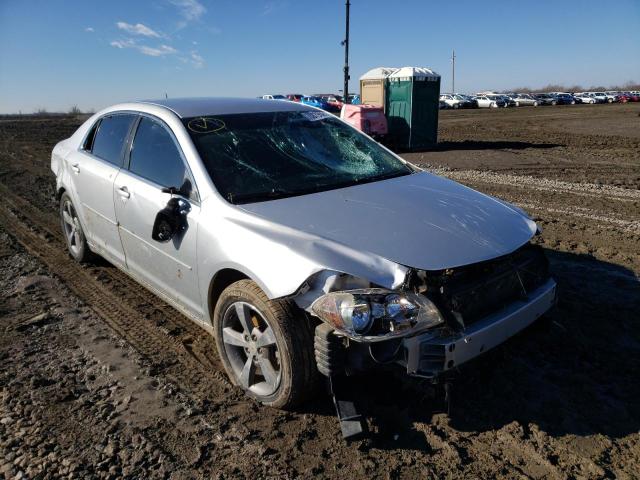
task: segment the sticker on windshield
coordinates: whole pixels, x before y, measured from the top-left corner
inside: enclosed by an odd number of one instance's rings
[[[331,114],[321,111],[306,111],[301,113],[302,116],[306,119],[310,121],[316,121],[325,119],[331,117]]]
[[[216,118],[210,117],[198,117],[188,122],[187,127],[192,131],[200,134],[217,132],[226,128],[225,123],[221,120]]]

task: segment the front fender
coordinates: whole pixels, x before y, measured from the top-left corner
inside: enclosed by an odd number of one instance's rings
[[[242,272],[255,281],[271,299],[289,296],[297,293],[310,277],[323,270],[340,272],[369,281],[374,285],[391,289],[399,288],[405,280],[409,268],[366,251],[357,251],[343,244],[290,228],[233,208],[226,208],[226,216],[215,218],[205,214],[198,231],[198,259],[200,286],[205,290],[216,273],[226,268],[231,268]]]

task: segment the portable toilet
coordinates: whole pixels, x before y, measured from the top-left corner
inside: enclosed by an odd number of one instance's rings
[[[437,137],[440,85],[440,75],[427,68],[415,67],[405,67],[395,70],[387,77],[386,106],[385,111],[388,121],[389,141],[397,147],[409,150],[434,146],[437,142]]]
[[[383,67],[379,67],[370,70],[360,77],[360,100],[361,104],[377,105],[385,108],[386,103],[385,98],[387,87],[387,77],[396,70],[395,68]]]

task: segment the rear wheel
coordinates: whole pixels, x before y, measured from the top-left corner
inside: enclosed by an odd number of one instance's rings
[[[223,291],[216,305],[213,322],[216,345],[226,372],[233,383],[243,389],[247,395],[266,405],[285,409],[294,407],[306,399],[315,389],[318,377],[314,356],[313,334],[306,317],[298,313],[289,301],[269,300],[259,287],[252,280],[240,280]]]
[[[70,196],[66,192],[61,196],[60,205],[60,216],[62,229],[64,234],[69,254],[77,261],[83,263],[92,260],[94,256],[90,250],[86,241],[86,238],[74,205]]]

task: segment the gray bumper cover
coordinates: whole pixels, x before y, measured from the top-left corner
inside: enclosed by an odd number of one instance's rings
[[[468,327],[461,333],[455,336],[443,337],[434,332],[430,332],[403,339],[403,345],[405,352],[404,360],[400,362],[406,366],[408,375],[432,378],[440,373],[455,367],[472,359],[503,342],[531,324],[554,305],[556,297],[556,284],[554,280],[550,280],[528,295],[528,299],[524,301],[517,301],[500,311],[474,323]]]

